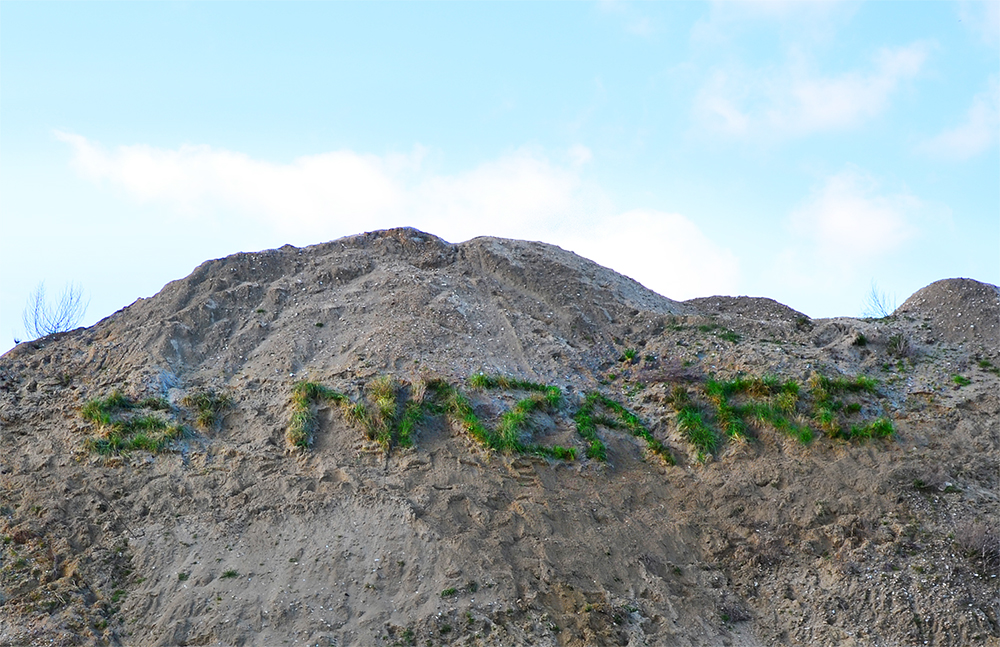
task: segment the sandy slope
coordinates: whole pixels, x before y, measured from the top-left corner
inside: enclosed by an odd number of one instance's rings
[[[303,249],[289,247],[206,262],[186,278],[92,326],[19,346],[0,358],[0,645],[215,645],[536,644],[541,645],[1000,644],[997,585],[998,463],[1000,456],[1000,306],[996,287],[965,279],[939,281],[916,293],[888,320],[811,319],[771,300],[722,297],[673,302],[618,274],[550,245],[486,238],[453,245],[411,228],[365,234]],[[559,385],[564,396],[559,408],[533,416],[532,440],[579,449],[575,461],[488,452],[444,416],[432,416],[417,428],[415,447],[383,453],[334,404],[320,406],[320,428],[307,452],[285,448],[292,385],[307,378],[359,399],[372,378],[387,373],[415,387],[429,374],[442,377],[466,391],[482,420],[494,421],[525,393],[471,389],[463,381],[477,370]],[[816,372],[829,377],[866,375],[879,380],[877,393],[848,398],[859,420],[891,417],[897,434],[889,440],[844,441],[822,433],[805,445],[761,424],[748,440],[727,440],[704,462],[679,427],[670,396],[679,385],[699,398],[707,378],[772,374],[804,385]],[[82,405],[117,388],[137,398],[164,394],[173,405],[167,415],[196,431],[164,452],[97,457],[82,446],[95,427],[79,416]],[[598,390],[637,413],[678,464],[666,464],[626,431],[600,427],[608,462],[587,459],[572,417],[591,390]],[[220,423],[199,429],[183,397],[209,388],[230,393],[234,403]]]

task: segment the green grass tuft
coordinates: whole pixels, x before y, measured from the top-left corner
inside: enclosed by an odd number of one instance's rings
[[[634,436],[642,438],[646,441],[647,449],[660,457],[669,464],[675,464],[675,460],[668,447],[655,438],[636,415],[617,402],[596,391],[587,394],[583,404],[574,416],[578,432],[588,443],[587,457],[603,461],[606,461],[606,447],[597,434],[597,426],[601,425],[612,429],[623,429],[628,431]],[[606,411],[614,415],[600,415],[599,410]]]
[[[557,445],[551,448],[551,453],[552,457],[560,460],[571,461],[575,461],[577,452],[576,448],[567,448]]]
[[[992,373],[1000,377],[1000,368],[994,365],[987,359],[983,359],[978,362],[979,368]]]
[[[735,344],[741,340],[741,335],[731,330],[726,330],[716,335],[720,338]]]
[[[867,440],[873,438],[886,438],[892,436],[894,432],[892,421],[885,417],[881,417],[865,425],[852,425],[850,429],[850,438],[853,439]]]
[[[184,428],[152,412],[169,410],[169,404],[164,398],[156,397],[135,401],[115,390],[108,397],[90,400],[81,409],[81,416],[98,427],[97,434],[84,440],[84,447],[88,450],[99,454],[106,455],[135,450],[158,452],[164,451],[174,441],[184,436]]]
[[[292,407],[292,412],[285,436],[288,449],[307,449],[311,444],[318,421],[318,417],[314,407],[319,401],[326,400],[344,404],[348,402],[348,398],[340,393],[314,382],[300,381],[293,386],[291,399]]]
[[[442,412],[461,427],[472,439],[487,449],[504,453],[527,453],[546,456],[560,460],[574,460],[576,455],[575,449],[523,443],[522,437],[530,427],[532,414],[538,411],[555,409],[562,403],[562,393],[559,387],[531,382],[503,376],[489,375],[480,372],[469,377],[468,384],[475,389],[496,389],[530,391],[531,395],[518,401],[513,408],[503,414],[495,429],[491,429],[479,419],[467,397],[456,388],[442,380],[436,379],[425,383],[425,392],[432,395],[430,413]]]
[[[203,428],[210,428],[214,426],[223,412],[231,406],[232,400],[228,394],[216,392],[210,389],[185,396],[182,401],[182,405],[196,409],[197,415],[197,424]]]
[[[490,375],[480,372],[472,375],[468,379],[468,383],[470,387],[482,390],[490,389],[519,390],[545,392],[551,389],[558,388],[538,383],[518,379],[500,375]]]
[[[677,412],[678,426],[698,451],[699,460],[704,460],[707,456],[715,453],[718,447],[718,437],[713,429],[706,424],[702,418],[700,411],[692,404],[684,407]]]

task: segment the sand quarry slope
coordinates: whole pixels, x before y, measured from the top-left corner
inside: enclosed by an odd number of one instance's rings
[[[887,319],[813,319],[769,299],[716,297],[676,303],[579,256],[546,244],[488,238],[453,245],[411,228],[362,234],[307,248],[286,247],[205,262],[189,276],[89,327],[18,345],[0,360],[0,645],[998,645],[998,473],[1000,442],[1000,298],[997,287],[966,279],[941,280],[917,292]],[[135,407],[111,412],[123,420],[143,412],[184,430],[164,451],[96,451],[105,427],[82,416],[86,404],[118,392]],[[411,432],[412,446],[375,442],[348,407],[374,399],[372,383],[391,375],[398,402],[430,402]],[[533,402],[516,427],[520,452],[485,448],[456,413],[430,395],[434,383],[461,395],[485,429],[495,430],[519,401]],[[286,436],[293,413],[293,387],[304,380],[338,391],[349,403],[313,397],[306,410],[317,422],[309,447],[290,447]],[[196,395],[223,394],[232,404],[199,424]],[[489,388],[467,382],[478,372],[523,381]],[[543,400],[523,383],[559,386],[558,401]],[[590,441],[580,433],[584,412],[593,423]],[[554,457],[555,445],[577,452],[573,459]],[[586,456],[596,437],[607,456]],[[699,428],[716,447],[693,441]]]

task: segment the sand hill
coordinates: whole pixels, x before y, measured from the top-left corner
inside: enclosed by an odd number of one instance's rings
[[[453,245],[411,228],[362,234],[309,248],[286,247],[205,262],[189,276],[89,327],[21,344],[0,359],[0,645],[1000,645],[998,470],[1000,461],[1000,294],[997,287],[962,278],[939,281],[912,295],[890,318],[813,320],[770,299],[715,297],[675,303],[608,269],[548,244],[488,238]]]

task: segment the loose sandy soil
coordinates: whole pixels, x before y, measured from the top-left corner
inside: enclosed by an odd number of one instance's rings
[[[811,319],[770,299],[718,297],[673,302],[605,268],[548,244],[485,238],[454,245],[410,228],[357,235],[310,248],[285,248],[215,260],[93,326],[19,345],[0,359],[0,645],[1000,645],[998,499],[1000,443],[1000,291],[967,278],[939,281],[915,293],[888,319]],[[445,415],[429,415],[416,429],[414,446],[383,452],[333,403],[318,404],[319,426],[309,449],[286,447],[293,385],[305,378],[359,399],[378,375],[392,375],[419,395],[421,381],[436,375],[463,390],[480,418],[491,425],[526,392],[473,389],[465,381],[479,370],[561,387],[560,406],[533,414],[525,441],[578,449],[573,461],[489,451]],[[721,422],[705,391],[706,380],[740,375],[794,380],[802,388],[796,418],[816,431],[804,444],[764,422],[748,425],[748,439],[722,439],[716,453],[701,456],[678,425],[673,393],[686,389],[715,429]],[[135,399],[162,395],[171,403],[160,415],[189,429],[161,454],[137,451],[101,456],[85,448],[97,429],[80,415],[83,404],[117,390]],[[608,461],[589,459],[573,418],[591,391],[598,391],[636,413],[677,464],[662,460],[626,430],[598,426]],[[877,379],[875,392],[843,393],[836,407],[844,428],[888,417],[896,433],[867,441],[836,438],[814,418],[816,376]],[[199,427],[185,397],[211,389],[233,398],[221,421]]]

